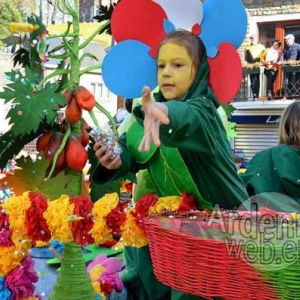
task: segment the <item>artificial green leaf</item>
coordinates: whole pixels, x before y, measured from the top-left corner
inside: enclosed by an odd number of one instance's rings
[[[127,132],[127,146],[129,151],[138,163],[144,164],[145,163],[152,157],[157,149],[157,147],[152,143],[150,147],[150,151],[148,152],[140,152],[138,149],[140,142],[141,142],[144,135],[144,129],[139,123],[135,122],[130,127]]]
[[[146,170],[140,170],[136,176],[137,178],[137,183],[134,188],[133,193],[133,202],[135,202],[135,203],[144,195],[149,194],[156,193],[156,191],[154,187],[148,171]]]
[[[21,73],[13,72],[6,74],[12,82],[4,89],[4,92],[0,93],[0,98],[4,98],[6,103],[11,101],[14,105],[9,111],[7,115],[10,119],[9,123],[12,124],[11,130],[15,136],[21,136],[37,132],[40,122],[46,122],[49,126],[53,125],[57,116],[57,112],[59,109],[59,105],[66,105],[66,100],[64,96],[55,92],[58,86],[57,84],[48,83],[40,90],[36,91],[36,81],[38,74],[34,73],[28,68],[26,68],[25,77]]]
[[[72,176],[67,175],[62,172],[57,175],[56,177],[46,181],[44,180],[45,176],[45,171],[49,164],[49,160],[44,159],[42,155],[38,155],[37,160],[33,161],[30,156],[24,157],[24,156],[16,160],[17,166],[20,167],[15,170],[14,175],[9,175],[3,179],[6,183],[6,185],[13,189],[13,190],[16,195],[20,195],[27,191],[37,192],[43,194],[46,198],[50,200],[54,200],[58,198],[63,194],[71,195],[71,192],[68,186],[72,178]]]
[[[228,122],[227,125],[227,137],[229,138],[233,138],[237,137],[238,134],[237,133],[235,130],[235,127],[236,123],[232,122]]]
[[[181,195],[183,191],[194,195],[198,202],[198,206],[200,209],[207,208],[211,208],[211,204],[205,201],[200,194],[186,166],[177,149],[162,146],[158,148],[152,145],[149,152],[139,152],[137,148],[144,135],[143,127],[136,122],[129,129],[127,133],[127,147],[131,154],[137,162],[142,163],[148,162],[149,167],[149,171],[153,180],[154,186],[156,186],[162,195],[166,196],[175,195]]]
[[[193,194],[197,201],[199,210],[204,208],[211,209],[211,203],[207,202],[203,199],[184,162],[178,150],[174,148],[167,147],[161,146],[156,152],[151,159],[151,161],[149,164],[149,171],[152,176],[153,181],[155,186],[157,186],[161,194],[165,196],[177,195],[180,196],[184,190],[189,194]]]
[[[227,105],[222,105],[222,106],[225,111],[228,118],[230,117],[235,110],[235,109],[232,104],[225,104]]]

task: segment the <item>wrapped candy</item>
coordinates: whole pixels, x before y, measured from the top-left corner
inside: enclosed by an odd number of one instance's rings
[[[100,142],[102,146],[106,146],[107,148],[107,152],[111,151],[113,159],[119,155],[121,154],[122,150],[120,146],[117,141],[117,138],[109,127],[105,128],[103,128],[97,127],[99,128],[92,129],[89,133],[89,134],[95,141]]]

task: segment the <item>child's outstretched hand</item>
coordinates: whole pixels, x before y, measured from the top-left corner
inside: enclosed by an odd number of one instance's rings
[[[151,97],[150,91],[149,87],[144,87],[143,90],[142,104],[144,111],[145,115],[144,124],[144,136],[139,146],[138,151],[144,151],[148,152],[150,150],[150,146],[152,142],[157,146],[160,147],[159,131],[159,127],[162,123],[166,125],[169,124],[168,114],[168,110],[167,106],[161,103],[155,102]]]

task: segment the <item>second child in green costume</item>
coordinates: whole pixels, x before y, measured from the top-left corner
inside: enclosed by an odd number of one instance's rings
[[[157,75],[159,86],[159,92],[154,96],[155,102],[151,97],[150,91],[146,86],[143,90],[142,105],[134,108],[133,114],[137,122],[124,134],[120,137],[119,142],[123,150],[121,155],[112,160],[112,152],[106,152],[107,148],[96,142],[95,149],[99,164],[92,176],[92,180],[95,185],[104,185],[113,180],[123,178],[131,178],[140,170],[147,169],[156,192],[158,196],[181,195],[182,190],[194,195],[197,201],[199,209],[208,208],[218,205],[222,208],[231,209],[238,207],[247,197],[246,189],[237,174],[235,165],[231,155],[231,150],[224,127],[217,111],[220,104],[209,87],[208,82],[209,68],[207,62],[205,47],[200,39],[189,31],[177,30],[167,35],[158,48],[157,69]],[[124,281],[128,290],[130,299],[146,300],[171,299],[201,299],[197,297],[185,295],[181,292],[172,290],[158,282],[154,276],[148,247],[139,248],[127,247],[125,251],[127,266],[130,271],[125,277]],[[184,173],[187,180],[183,183],[177,179],[176,172]]]
[[[258,153],[254,156],[248,164],[247,171],[240,176],[246,185],[249,195],[252,196],[265,193],[264,203],[257,203],[263,206],[267,206],[277,211],[299,212],[300,204],[300,117],[300,101],[295,101],[284,110],[280,119],[279,134],[279,145],[274,147],[269,148]],[[281,195],[288,196],[283,198]],[[268,198],[268,192],[270,196]]]

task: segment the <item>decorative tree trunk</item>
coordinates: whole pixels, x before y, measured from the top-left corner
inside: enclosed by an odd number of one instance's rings
[[[72,242],[64,245],[62,255],[62,260],[60,273],[57,280],[52,292],[49,297],[50,300],[65,300],[69,299],[76,300],[96,300],[96,295],[94,291],[89,278],[87,275],[85,262],[84,262],[80,246]]]
[[[64,248],[62,254],[61,268],[60,273],[49,298],[51,300],[64,300],[68,299],[77,300],[95,300],[96,296],[90,280],[87,274],[86,267],[83,257],[81,246],[72,242],[64,245]],[[74,36],[72,41],[72,45],[66,45],[69,49],[71,53],[70,56],[70,67],[71,71],[70,74],[69,87],[74,88],[79,85],[81,73],[80,72],[80,67],[79,50],[80,52],[79,41],[80,32],[79,25],[79,0],[74,0],[74,7],[70,7],[66,0],[60,0],[65,8],[72,17],[73,19],[73,30]],[[83,176],[82,172],[78,172],[70,170],[69,177],[71,174],[71,182],[68,184],[71,191],[71,196],[81,195],[82,180]],[[80,121],[71,126],[71,132],[80,136],[81,130]],[[66,39],[64,43],[68,43]]]

